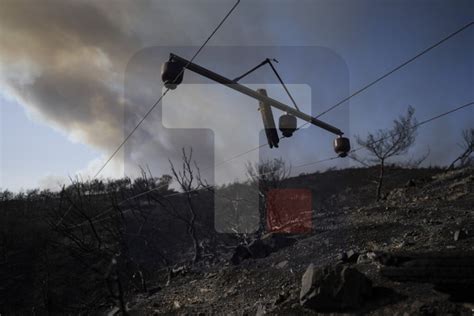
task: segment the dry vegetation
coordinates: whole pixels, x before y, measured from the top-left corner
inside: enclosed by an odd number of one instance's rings
[[[179,314],[202,312],[209,313],[244,311],[248,313],[291,314],[312,313],[298,304],[301,277],[308,264],[335,264],[340,254],[350,250],[362,256],[371,251],[397,252],[402,251],[472,251],[472,233],[474,229],[471,155],[472,151],[472,132],[465,132],[462,153],[447,170],[440,168],[402,168],[385,162],[393,153],[403,153],[413,140],[403,140],[402,147],[390,131],[387,138],[394,144],[380,151],[374,147],[375,166],[313,173],[290,178],[289,169],[281,159],[248,166],[249,181],[212,188],[200,177],[199,169],[192,159],[192,151],[184,151],[181,168],[172,165],[172,176],[153,177],[146,169],[138,179],[74,181],[57,192],[35,190],[16,194],[6,191],[0,192],[0,313],[80,314],[114,312],[126,314],[170,313]],[[267,235],[265,201],[267,193],[271,188],[302,188],[312,190],[312,228],[311,234],[291,236],[291,241],[280,249],[280,239]],[[407,288],[381,278],[371,264],[358,267],[378,285],[390,291],[358,310],[373,313],[382,309],[411,308],[413,294],[421,297],[421,307],[434,300],[442,308],[462,308],[439,295],[430,294],[422,287]],[[246,232],[239,225],[240,216],[250,207],[244,198],[256,190],[258,195],[260,228]],[[225,199],[220,212],[227,222],[235,224],[235,232],[227,235],[215,231],[214,195]],[[410,110],[402,124],[394,127],[414,126]],[[169,188],[174,180],[179,186],[181,193]],[[378,198],[374,203],[374,189]]]

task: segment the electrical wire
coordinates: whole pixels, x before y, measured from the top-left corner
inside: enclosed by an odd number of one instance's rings
[[[443,117],[468,107],[474,105],[474,101],[473,101],[455,108],[432,117],[415,124],[412,128],[417,128],[424,125]],[[334,156],[315,161],[301,164],[291,167],[294,169],[296,169],[312,165],[314,165],[338,159],[341,158],[338,156]],[[168,198],[170,197],[193,192],[197,192],[203,190],[208,190],[213,188],[217,188],[217,185],[213,185],[194,189],[188,191],[178,192],[171,193],[162,197],[163,198]],[[158,190],[158,188],[153,188],[153,189],[140,193],[134,196],[128,198],[124,200],[117,204],[117,206],[123,205],[126,202],[133,200],[150,193]],[[95,223],[106,220],[108,218],[97,219],[100,217],[107,214],[113,210],[113,206],[104,211],[100,213],[92,219],[92,223]],[[76,225],[69,228],[75,228],[83,226],[90,223],[88,220]],[[350,151],[350,153],[355,152],[364,148],[362,146],[357,148]],[[388,138],[384,137],[372,142],[375,143],[380,142]],[[121,213],[124,214],[133,210],[127,210]],[[266,173],[260,174],[263,175],[269,174],[274,171],[272,171]]]
[[[361,93],[377,83],[381,81],[395,72],[401,69],[438,46],[468,28],[474,25],[474,22],[471,22],[445,37],[439,41],[420,52],[418,54],[399,65],[383,75],[358,90],[349,96],[343,99],[315,117],[318,118],[333,110],[347,101],[351,98]]]
[[[453,109],[435,116],[431,118],[427,119],[416,124],[410,128],[415,129],[421,126],[440,118],[455,112],[467,107],[474,105],[474,101],[465,104]],[[389,136],[383,137],[375,141],[368,143],[368,145],[376,144],[377,143],[385,140],[390,137],[392,137],[392,135],[387,135]],[[364,148],[364,146],[361,146],[357,148],[350,151],[348,152],[351,153],[355,152]]]
[[[135,127],[132,130],[123,141],[117,148],[110,156],[107,160],[96,173],[93,178],[96,178],[114,157],[130,138],[138,128],[149,115],[156,107],[161,101],[168,92],[169,92],[170,88],[166,88],[166,89],[163,93],[145,114]],[[184,71],[187,66],[194,61],[194,60],[215,34],[239,4],[241,0],[237,0],[237,1],[224,17],[213,31],[195,53],[184,68],[180,72],[173,81],[175,81],[182,75]]]
[[[149,109],[138,123],[132,130],[125,138],[122,142],[98,170],[93,177],[93,179],[97,177],[110,162],[125,144],[135,132],[144,121],[151,113],[161,101],[168,92],[169,92],[170,88],[166,88],[165,90],[152,106]],[[194,60],[207,44],[224,23],[227,19],[237,7],[240,3],[240,0],[237,0],[236,2],[216,27],[195,53],[184,68],[180,72],[173,81],[180,77],[183,73],[185,68],[194,61]],[[57,223],[56,226],[60,225],[71,209],[71,206],[60,219]]]
[[[407,60],[381,76],[351,94],[330,107],[315,117],[317,119],[338,107],[346,102],[352,98],[358,95],[376,84],[409,64],[438,46],[447,41],[456,35],[462,32],[470,27],[474,25],[474,21],[469,23],[458,29],[442,39],[428,47],[411,58]],[[296,131],[297,131],[311,123],[306,122],[297,128]],[[220,163],[220,165],[232,160],[237,157],[232,157]],[[246,151],[249,153],[262,147],[257,147]],[[280,139],[285,138],[283,135]],[[263,148],[267,144],[263,144]]]
[[[417,54],[391,70],[353,93],[335,104],[314,118],[318,118],[333,110],[364,91],[411,63],[417,59],[468,28],[472,26],[474,22],[470,22],[464,26],[432,45]],[[95,175],[94,178],[99,174],[112,159],[141,124],[159,103],[169,90],[168,88],[160,97],[145,115],[135,128],[132,131],[124,140],[117,149]],[[191,63],[200,52],[211,38],[230,15],[240,2],[240,0],[238,0],[231,9],[204,43],[198,50],[190,61]],[[223,161],[213,167],[217,167],[242,156],[256,150],[266,146],[266,143],[248,150],[244,152]],[[363,148],[360,147],[349,152],[353,153]],[[296,129],[298,130],[310,123],[306,123]],[[184,67],[180,74],[175,79],[179,77],[184,70]],[[419,126],[423,124],[428,122],[423,122],[417,125]],[[456,111],[462,108],[461,107],[451,111]],[[446,115],[448,114],[441,114],[440,117]],[[335,159],[335,157],[331,157],[330,160]],[[470,103],[464,106],[473,105]],[[285,138],[283,135],[280,139]]]
[[[361,93],[389,76],[440,45],[473,25],[474,22],[470,22],[464,26],[437,42],[391,70],[340,101],[335,104],[314,118],[318,118],[326,114],[349,100],[355,96]],[[247,154],[268,145],[265,143],[261,145],[250,149],[244,152],[223,161],[222,161],[213,167],[218,167]],[[236,3],[207,40],[204,45],[200,48],[191,60],[191,62],[202,49],[212,36],[223,23],[227,17],[231,14],[240,1]],[[105,166],[113,157],[136,129],[138,125],[124,141],[104,165],[98,172],[95,177],[100,173]],[[139,123],[139,126],[146,117],[162,99],[164,95],[162,95],[159,99]],[[352,153],[363,148],[364,147],[360,147],[349,152]],[[297,128],[298,130],[310,123],[306,123]],[[420,126],[426,122],[422,122],[417,126]],[[446,114],[441,114],[441,116],[448,115]],[[280,139],[285,138],[283,135]],[[182,74],[180,73],[177,77],[178,77]],[[336,159],[333,157],[329,159]],[[169,89],[165,91],[167,93]],[[452,110],[457,111],[458,109]],[[61,218],[60,222],[62,222]]]

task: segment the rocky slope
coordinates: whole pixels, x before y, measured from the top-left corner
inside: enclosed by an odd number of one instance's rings
[[[349,188],[333,195],[333,207],[314,210],[313,219],[314,229],[311,235],[294,236],[296,243],[265,254],[264,258],[246,258],[236,265],[230,262],[234,249],[222,254],[222,258],[212,263],[205,262],[179,270],[168,281],[169,273],[163,272],[162,277],[148,293],[139,293],[128,305],[130,315],[174,314],[179,315],[209,315],[214,314],[237,315],[312,315],[324,312],[337,314],[402,315],[472,315],[474,310],[474,295],[457,296],[456,287],[440,289],[431,275],[419,275],[428,270],[435,276],[449,278],[455,285],[460,279],[467,283],[472,282],[474,243],[474,195],[473,191],[474,175],[472,167],[433,175],[419,176],[392,189],[384,200],[374,203],[361,203],[360,191]],[[347,275],[347,268],[358,270],[370,281],[371,292],[352,305],[327,307],[322,311],[317,307],[302,303],[300,296],[305,285],[302,278],[311,263],[316,273],[323,273],[322,266],[336,271],[331,277],[325,276],[328,287],[343,293],[344,299],[354,300],[353,286],[361,286],[355,281],[347,281],[353,276]],[[322,276],[311,285],[315,293],[322,290]],[[457,271],[464,275],[452,278]],[[411,278],[406,277],[406,273],[412,273]],[[454,258],[446,261],[445,257]]]

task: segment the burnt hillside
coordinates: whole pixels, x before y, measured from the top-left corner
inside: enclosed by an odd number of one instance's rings
[[[248,258],[236,265],[231,263],[211,264],[187,269],[172,279],[168,285],[162,283],[156,293],[137,295],[130,305],[132,315],[143,315],[168,313],[177,315],[204,314],[293,315],[314,314],[318,313],[318,305],[308,308],[301,303],[302,277],[310,264],[330,269],[338,266],[354,268],[363,273],[372,282],[372,294],[355,307],[339,305],[322,308],[319,312],[381,315],[404,315],[472,315],[468,302],[474,299],[468,294],[474,283],[474,253],[473,234],[474,228],[473,191],[474,175],[472,168],[446,172],[427,170],[399,170],[390,181],[386,199],[379,202],[367,202],[373,195],[373,186],[367,176],[373,170],[365,169],[331,171],[291,179],[293,185],[304,180],[315,189],[324,187],[328,196],[323,207],[314,211],[314,234],[296,237],[297,242],[291,246],[280,249],[261,258]],[[395,272],[402,276],[406,272],[405,264],[399,258],[411,258],[415,265],[421,260],[423,264],[412,276],[406,284],[402,277],[391,279],[388,269],[400,269]],[[330,181],[327,186],[315,184],[315,179]],[[345,185],[339,185],[333,179],[346,179]],[[421,273],[424,279],[417,272],[435,270],[432,275]],[[345,292],[348,301],[353,294],[350,289]],[[229,260],[233,252],[222,255]],[[457,271],[457,278],[452,276],[453,271]],[[451,286],[445,286],[448,278]],[[399,260],[400,266],[393,266]]]
[[[224,194],[229,191],[244,194],[249,190],[248,184],[234,184],[211,191],[204,189],[187,196],[167,188],[133,199],[128,199],[148,190],[145,186],[139,190],[130,188],[95,193],[78,191],[60,194],[21,196],[1,202],[1,212],[0,313],[105,313],[127,309],[130,314],[172,313],[181,314],[202,312],[206,314],[242,312],[249,314],[310,314],[315,312],[300,305],[301,277],[311,262],[317,267],[345,262],[348,251],[353,264],[370,253],[432,252],[451,253],[471,251],[473,226],[472,193],[473,174],[470,168],[446,172],[440,169],[406,169],[388,168],[384,190],[384,199],[374,203],[376,168],[357,168],[314,173],[287,179],[281,187],[311,189],[313,199],[312,232],[298,235],[265,235],[261,240],[257,235],[221,234],[214,230],[213,194]],[[376,287],[384,290],[354,310],[375,313],[381,310],[418,308],[436,302],[438,309],[460,310],[463,304],[450,302],[446,293],[432,291],[433,285],[425,283],[411,287],[381,277],[376,262],[367,262],[356,267],[370,278]],[[189,213],[188,196],[197,215],[194,227],[202,256],[193,264],[193,241],[190,237],[186,220]],[[237,252],[249,247],[253,252],[242,255]],[[123,289],[118,295],[117,284]],[[419,304],[414,301],[420,296]]]

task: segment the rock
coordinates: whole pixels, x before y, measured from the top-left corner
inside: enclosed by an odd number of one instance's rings
[[[174,302],[173,300],[173,309],[180,309],[181,307],[181,303],[180,305],[179,301],[175,300]]]
[[[239,264],[244,260],[250,258],[251,258],[252,255],[251,254],[247,247],[243,246],[244,245],[240,245],[235,248],[234,253],[231,259],[231,261],[234,265],[238,265]]]
[[[283,260],[285,261],[282,261],[276,265],[276,267],[281,269],[288,265],[288,261],[287,260]]]
[[[268,255],[281,249],[292,245],[296,243],[296,239],[288,236],[287,235],[270,233],[264,236],[260,239],[257,239],[251,242],[248,246],[240,245],[235,248],[234,253],[231,259],[231,262],[236,265],[240,264],[243,260],[251,258],[258,259],[267,257]]]
[[[119,315],[120,313],[120,308],[118,307],[114,307],[112,310],[107,313],[107,316],[112,316]]]
[[[260,239],[260,240],[271,249],[272,252],[274,252],[287,247],[291,246],[296,243],[296,239],[284,234],[270,233],[265,235]]]
[[[248,249],[250,253],[252,258],[257,258],[255,259],[263,258],[267,257],[272,251],[271,247],[262,240],[255,240],[249,244]]]
[[[302,285],[300,295],[300,303],[303,307],[312,309],[316,311],[327,312],[351,309],[356,309],[362,306],[367,298],[371,297],[372,291],[372,283],[364,274],[353,268],[344,265],[328,266],[321,268],[314,267],[311,263],[302,277]]]
[[[461,231],[460,230],[456,230],[454,233],[454,241],[458,241],[460,236]]]
[[[353,263],[357,262],[357,260],[359,256],[359,254],[353,250],[349,250],[347,253],[347,261],[351,263]]]
[[[345,262],[347,261],[347,254],[348,253],[344,252],[339,254],[338,255],[336,258],[338,261]]]
[[[456,230],[454,233],[454,241],[459,241],[457,240],[463,239],[467,237],[468,237],[468,232],[465,230]]]
[[[367,252],[367,253],[359,255],[357,259],[357,264],[361,264],[370,263],[374,262],[377,256],[374,252]]]
[[[337,256],[337,260],[342,262],[345,263],[356,263],[359,256],[359,254],[353,250],[349,250],[349,251],[342,253]]]
[[[288,298],[289,294],[288,292],[280,292],[278,296],[275,300],[274,304],[277,305],[282,303],[283,302]]]
[[[257,309],[256,316],[260,316],[268,314],[266,312],[266,309],[264,305],[260,304],[258,304]]]

